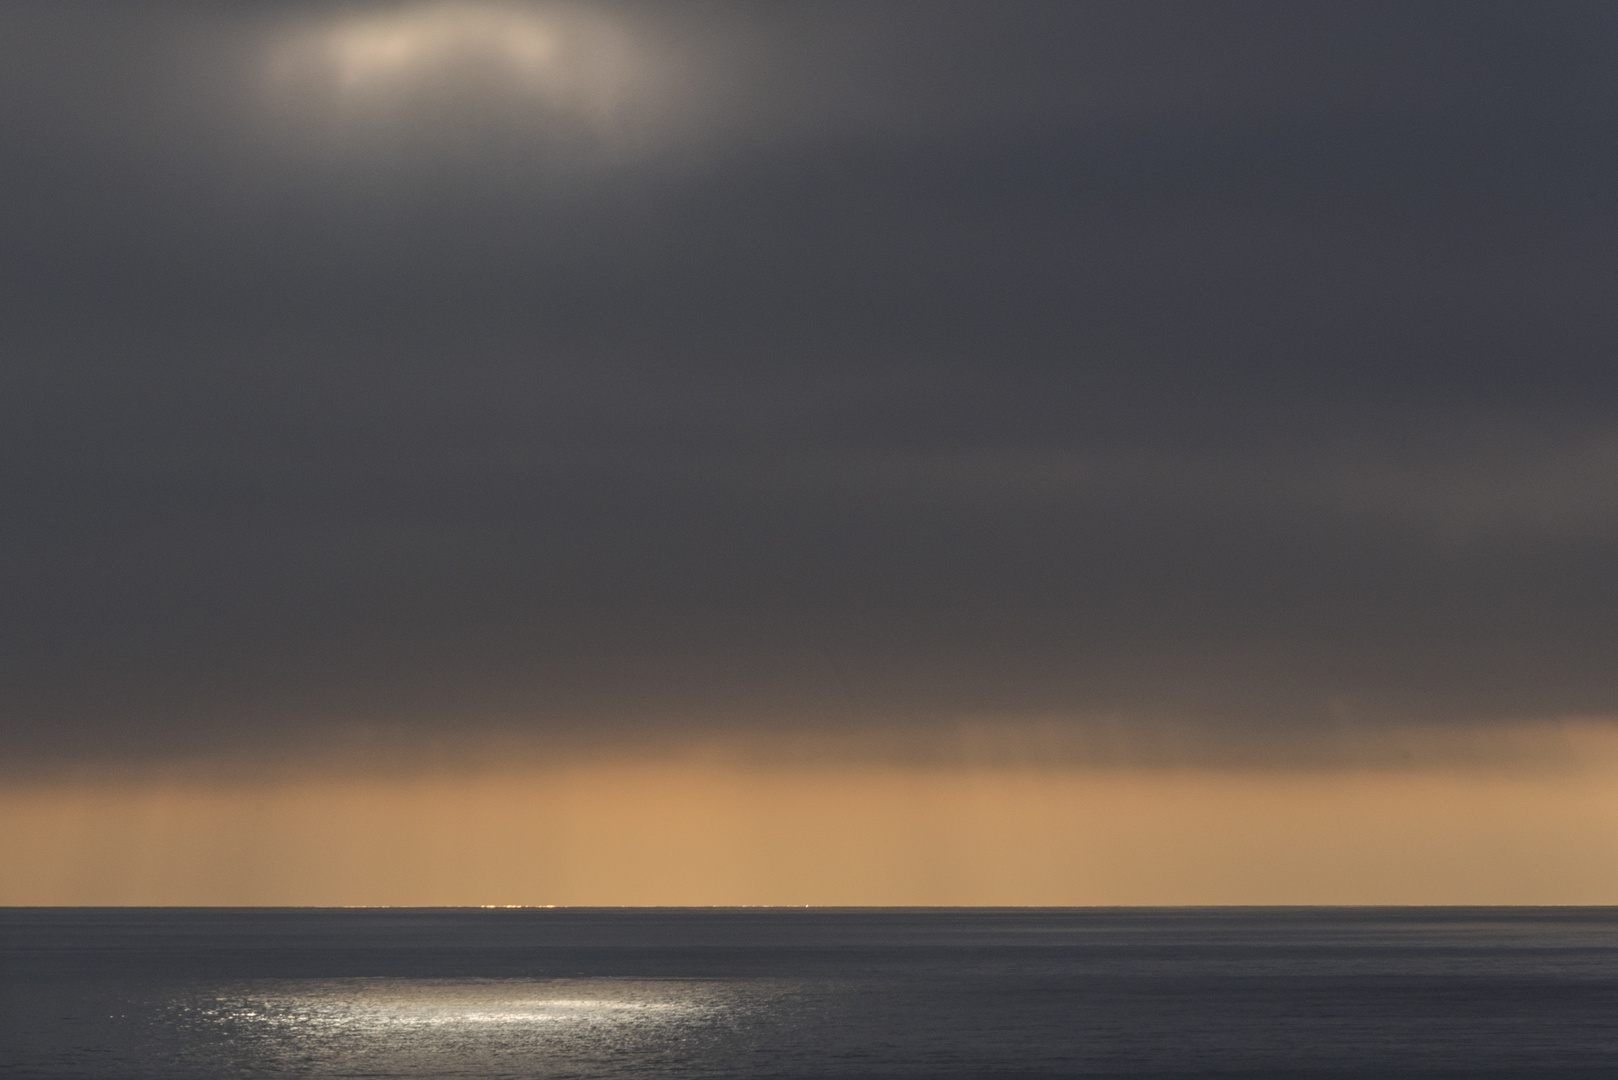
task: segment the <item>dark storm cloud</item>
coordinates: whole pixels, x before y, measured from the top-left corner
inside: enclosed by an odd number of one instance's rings
[[[1477,723],[1618,712],[1617,551],[1613,182],[1618,179],[1617,29],[1604,5],[600,5],[14,5],[6,9],[0,170],[5,742],[13,761],[276,748],[347,725],[441,735],[488,728],[670,737],[709,730],[923,728],[978,718],[1188,730],[1246,746],[1349,725]],[[353,28],[450,41],[412,69],[335,51]],[[554,28],[580,73],[545,83],[498,44]],[[334,90],[354,57],[379,65],[348,98]]]

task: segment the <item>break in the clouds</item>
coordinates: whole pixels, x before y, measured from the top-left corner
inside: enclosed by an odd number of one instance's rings
[[[1030,732],[1081,757],[1099,745],[1237,761],[1371,742],[1416,728],[1461,733],[1618,714],[1614,186],[1618,174],[1618,28],[1603,4],[532,4],[12,4],[4,11],[0,180],[0,438],[4,756],[9,763],[298,752],[334,732],[427,746],[486,736],[655,745],[740,735],[903,748],[970,727]]]

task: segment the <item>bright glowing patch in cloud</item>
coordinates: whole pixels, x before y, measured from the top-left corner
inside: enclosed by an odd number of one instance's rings
[[[341,25],[326,36],[325,45],[339,88],[350,91],[427,77],[442,77],[459,64],[488,68],[512,81],[517,87],[537,87],[554,77],[559,66],[559,44],[556,30],[520,10],[457,6],[440,6],[387,16],[356,19]]]
[[[653,51],[621,24],[598,12],[571,7],[454,1],[350,12],[339,19],[302,23],[272,44],[268,65],[275,99],[307,117],[335,124],[351,135],[364,130],[391,131],[417,137],[500,127],[527,135],[573,133],[611,142],[636,135],[652,105],[668,95]]]

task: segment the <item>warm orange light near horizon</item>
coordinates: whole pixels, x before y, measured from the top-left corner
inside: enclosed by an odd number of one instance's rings
[[[941,768],[822,765],[809,768],[758,768],[699,762],[606,763],[436,776],[259,780],[248,782],[129,780],[13,783],[0,789],[0,905],[648,905],[1573,904],[1618,902],[1618,772],[1604,766],[1570,770],[1297,770]]]

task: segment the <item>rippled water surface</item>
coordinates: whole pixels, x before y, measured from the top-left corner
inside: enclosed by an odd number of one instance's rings
[[[280,910],[0,909],[0,1076],[104,1078],[325,1077],[575,1077],[1377,1076],[1618,1077],[1618,909],[813,910]]]

